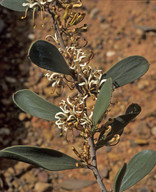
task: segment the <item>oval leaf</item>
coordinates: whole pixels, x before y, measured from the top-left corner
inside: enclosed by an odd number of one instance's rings
[[[34,42],[31,46],[29,50],[29,56],[32,62],[38,66],[40,67],[54,72],[61,73],[69,75],[71,75],[70,70],[65,60],[61,54],[55,46],[50,43],[46,41],[41,40],[37,40],[39,41]]]
[[[118,117],[114,119],[114,121],[111,126],[112,126],[112,130],[114,135],[117,134],[121,135],[122,134],[125,127],[126,125],[138,115],[139,115],[141,111],[141,107],[137,104],[131,104],[127,109],[125,115],[118,116]]]
[[[110,133],[108,134],[107,139],[103,140],[102,137],[104,133],[104,131],[101,132],[99,138],[99,139],[96,145],[96,150],[104,146],[110,139],[114,137],[114,135],[119,134],[121,136],[124,130],[124,129],[130,121],[134,119],[141,111],[141,107],[137,104],[131,104],[127,109],[124,115],[119,116],[113,119],[113,123],[111,125],[112,128]]]
[[[121,187],[120,192],[127,190],[129,188],[134,185],[143,178],[153,169],[156,164],[156,151],[148,150],[144,150],[135,155],[129,162],[127,166],[127,169],[125,174],[121,183]]]
[[[0,151],[0,157],[5,158],[11,159],[24,162],[27,163],[38,166],[51,171],[57,171],[69,169],[73,169],[78,168],[77,164],[82,164],[75,159],[65,154],[58,151],[52,149],[36,147],[28,146],[13,146],[4,149]]]
[[[126,58],[125,58],[117,63],[105,73],[102,77],[102,79],[106,79],[111,77],[112,79],[113,84],[115,88],[117,88],[129,83],[130,83],[137,79],[146,73],[149,68],[149,64],[147,60],[143,57],[139,56],[131,56]]]
[[[55,117],[56,113],[61,112],[63,111],[57,106],[52,104],[45,100],[35,93],[29,90],[25,89],[22,90],[18,91],[14,94],[13,95],[13,100],[17,106],[25,112],[37,117],[42,118],[46,120],[49,120],[56,121]]]
[[[25,12],[26,8],[27,7],[22,6],[23,3],[27,1],[25,0],[0,0],[0,4],[5,7],[12,10],[21,12]]]
[[[127,164],[125,163],[123,166],[118,172],[115,177],[114,184],[114,192],[120,192],[120,186],[123,178],[125,174],[127,168]]]
[[[110,103],[110,101],[112,93],[112,82],[110,77],[102,86],[98,97],[94,107],[93,116],[93,120],[92,118],[94,129],[96,125],[99,121],[102,116],[106,111]]]

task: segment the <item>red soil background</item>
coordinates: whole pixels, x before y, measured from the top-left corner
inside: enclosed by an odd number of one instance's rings
[[[156,104],[155,100],[156,86],[156,1],[144,0],[125,0],[92,0],[84,2],[83,10],[88,14],[83,22],[88,24],[88,31],[84,36],[88,39],[88,44],[87,48],[94,51],[94,58],[90,63],[92,67],[105,71],[122,58],[133,55],[140,55],[146,58],[150,64],[150,68],[146,75],[132,83],[116,90],[113,96],[114,100],[118,99],[118,104],[112,106],[112,110],[111,115],[117,116],[124,113],[129,104],[134,103],[138,103],[142,108],[141,114],[132,122],[126,127],[119,144],[113,147],[104,147],[97,152],[98,166],[101,174],[104,178],[104,182],[108,190],[111,190],[114,177],[117,172],[124,162],[128,162],[131,157],[137,153],[145,149],[150,149],[155,150],[156,138]],[[31,16],[25,20],[21,20],[22,13],[15,13],[0,6],[0,43],[1,47],[0,52],[0,96],[1,100],[0,125],[0,148],[20,144],[48,147],[67,153],[76,158],[71,149],[72,143],[68,144],[64,138],[60,138],[58,131],[54,123],[45,121],[31,116],[22,112],[13,104],[11,96],[14,92],[20,89],[28,88],[36,92],[53,103],[57,104],[68,95],[67,90],[59,97],[51,94],[51,87],[50,83],[44,76],[44,71],[31,64],[27,56],[27,51],[32,41],[39,39],[45,39],[45,35],[52,35],[51,22],[50,18],[46,19],[48,24],[45,28],[41,27],[40,15],[36,20],[37,27],[33,31]],[[16,192],[60,192],[65,191],[70,188],[74,192],[85,192],[100,191],[96,183],[91,186],[89,181],[95,181],[91,171],[82,169],[57,172],[51,172],[22,163],[12,161],[0,160],[0,181],[1,191]],[[155,169],[140,182],[126,191],[131,192],[154,192],[156,188],[156,169]],[[79,189],[76,189],[73,178],[78,183]],[[80,142],[78,137],[74,145],[79,146]],[[90,186],[84,188],[84,183]],[[85,180],[85,183],[80,182]]]

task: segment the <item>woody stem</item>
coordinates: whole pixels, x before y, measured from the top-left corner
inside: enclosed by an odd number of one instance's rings
[[[65,50],[65,45],[62,37],[62,33],[61,33],[57,22],[55,18],[55,15],[49,8],[48,11],[52,18],[54,27],[56,32],[57,37],[59,41],[60,45],[63,50]]]
[[[105,185],[103,183],[102,179],[100,175],[97,167],[96,152],[94,142],[93,137],[89,137],[88,140],[88,142],[90,146],[90,152],[92,165],[89,165],[89,169],[90,169],[92,170],[98,184],[101,190],[101,192],[107,192]]]

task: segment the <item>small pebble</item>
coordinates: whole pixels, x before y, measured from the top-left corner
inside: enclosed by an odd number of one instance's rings
[[[103,23],[102,25],[101,23],[101,27],[104,31],[105,30],[109,29],[109,24]]]
[[[28,39],[33,40],[35,39],[35,35],[32,33],[31,33],[28,35]]]
[[[144,145],[148,145],[150,143],[145,139],[135,139],[134,143],[135,141],[135,144],[143,146]]]
[[[150,191],[147,187],[143,187],[138,191],[141,192],[150,192]]]
[[[26,120],[27,114],[25,113],[20,113],[18,118],[19,118],[20,121],[23,121],[25,118]]]
[[[51,192],[53,188],[52,184],[45,183],[41,182],[39,182],[35,184],[35,191],[38,192]]]
[[[144,79],[143,79],[139,81],[137,85],[137,87],[141,90],[142,90],[146,89],[149,85],[149,81]]]
[[[41,171],[38,175],[38,180],[41,182],[47,183],[49,179],[48,173],[47,173],[43,171]]]
[[[90,15],[89,15],[91,19],[96,19],[97,16],[100,11],[98,8],[95,8],[91,10]]]
[[[156,127],[153,127],[152,129],[152,133],[155,137],[156,135]]]
[[[9,135],[10,134],[10,130],[7,128],[0,128],[0,135]]]
[[[149,139],[151,135],[150,130],[146,123],[142,122],[140,123],[139,123],[138,127],[137,125],[136,133],[140,135],[138,136],[142,139]]]
[[[5,80],[10,83],[16,83],[17,82],[15,78],[11,77],[5,77]]]
[[[113,51],[108,51],[106,54],[107,57],[111,57],[115,55],[116,53]]]

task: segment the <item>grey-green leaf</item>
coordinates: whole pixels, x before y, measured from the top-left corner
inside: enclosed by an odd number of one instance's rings
[[[137,104],[134,103],[130,105],[127,109],[124,115],[118,116],[118,117],[114,119],[114,121],[111,126],[112,126],[112,130],[114,135],[117,134],[121,135],[122,134],[124,129],[126,125],[138,115],[139,115],[141,111],[141,107]]]
[[[101,88],[100,92],[94,107],[92,122],[93,120],[93,130],[97,124],[102,116],[106,111],[110,103],[110,101],[112,93],[112,81],[110,77],[106,82],[105,81]]]
[[[44,148],[29,146],[22,146],[18,145],[20,146],[14,146],[6,148],[0,151],[0,157],[2,158],[6,158],[24,162],[27,163],[38,166],[51,171],[57,171],[69,169],[73,169],[78,168],[77,164],[79,164],[80,166],[81,163],[75,159],[65,154],[58,151],[52,149]]]
[[[140,56],[132,56],[125,58],[120,61],[117,63],[104,74],[103,73],[102,79],[106,79],[111,77],[112,79],[113,84],[115,88],[117,88],[129,83],[130,83],[137,79],[146,73],[149,68],[149,64],[147,60],[144,57]]]
[[[13,95],[13,100],[17,106],[25,112],[26,112],[34,116],[45,119],[45,120],[49,120],[56,121],[55,117],[56,113],[61,112],[63,111],[58,107],[59,106],[54,105],[49,102],[45,100],[35,93],[29,90],[25,89],[18,91],[14,94]]]
[[[48,42],[43,40],[39,40],[35,42],[34,42],[31,46],[28,54],[32,62],[38,66],[45,69],[55,72],[64,74],[71,75],[71,74],[70,70],[64,58],[55,46]]]
[[[120,188],[122,180],[125,174],[127,168],[127,164],[125,163],[121,169],[120,169],[116,175],[114,180],[114,184],[113,189],[114,187],[114,192],[120,192]]]
[[[113,123],[111,125],[112,128],[110,133],[108,134],[107,139],[103,140],[101,139],[104,133],[104,131],[100,133],[99,139],[96,145],[96,150],[102,147],[112,138],[117,134],[121,136],[124,130],[124,129],[130,121],[134,119],[141,111],[141,107],[137,104],[134,103],[130,105],[127,109],[124,115],[119,116],[113,119]]]
[[[143,150],[134,156],[129,162],[127,166],[126,172],[121,183],[121,185],[120,192],[124,191],[128,189],[142,179],[155,167],[156,163],[156,151],[150,150]]]
[[[25,12],[26,8],[27,7],[22,6],[23,3],[27,1],[25,0],[0,0],[0,4],[5,7],[12,10],[21,12]]]

